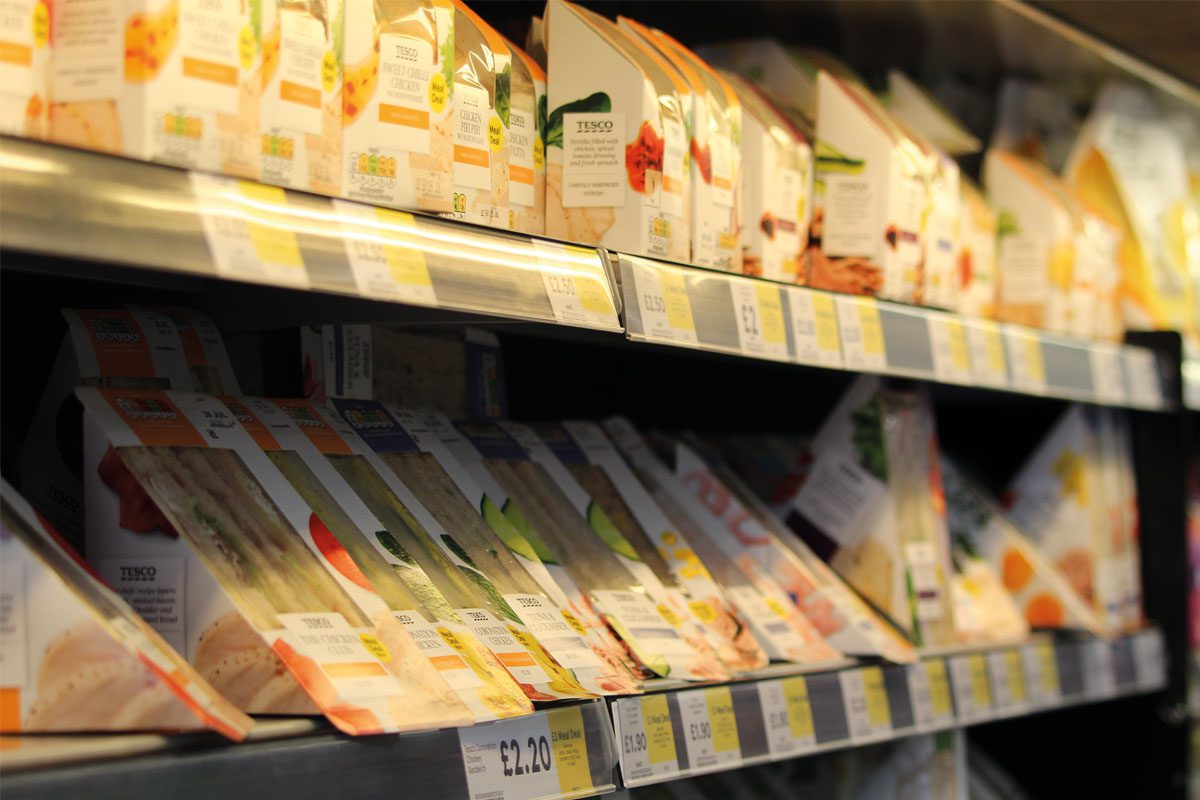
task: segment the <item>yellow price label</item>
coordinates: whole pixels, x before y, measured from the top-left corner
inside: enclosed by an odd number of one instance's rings
[[[686,279],[682,273],[668,269],[659,270],[660,285],[662,289],[668,323],[673,329],[690,332],[695,335],[696,329],[686,285]]]
[[[594,788],[592,780],[582,713],[578,707],[559,708],[547,711],[547,721],[551,737],[553,760],[563,795],[591,794]]]
[[[1052,641],[1042,641],[1037,643],[1035,652],[1037,659],[1040,686],[1047,695],[1057,695],[1060,691],[1060,685],[1055,646]]]
[[[1039,339],[1032,335],[1024,335],[1023,347],[1027,374],[1031,382],[1038,384],[1044,384],[1046,379],[1042,347]]]
[[[248,181],[238,181],[240,195],[253,202],[253,210],[247,218],[246,225],[249,237],[259,259],[268,264],[277,265],[297,270],[304,270],[304,264],[294,231],[282,224],[273,224],[273,220],[281,223],[286,217],[287,198],[284,189]]]
[[[640,707],[645,734],[648,757],[651,764],[667,763],[676,760],[674,733],[669,710],[667,696],[663,694],[640,697]]]
[[[995,327],[989,326],[983,329],[984,345],[989,372],[997,376],[1003,376],[1007,373],[1005,352],[1000,332]]]
[[[934,714],[939,717],[949,715],[952,710],[951,692],[945,663],[941,658],[923,662],[929,688],[931,708]]]
[[[740,745],[731,692],[727,685],[704,690],[709,720],[711,727],[714,752],[740,751]]]
[[[34,6],[31,20],[33,39],[36,47],[41,48],[46,47],[49,41],[50,31],[50,13],[46,2],[39,2]]]
[[[756,282],[755,289],[763,341],[768,344],[786,345],[786,331],[779,288],[762,282]]]
[[[962,373],[969,373],[970,365],[969,347],[964,326],[959,321],[952,319],[946,319],[944,323],[946,331],[948,348],[951,363],[954,369]]]
[[[587,629],[571,612],[566,609],[561,609],[561,615],[570,627],[581,637],[587,637]]]
[[[811,296],[815,319],[815,329],[817,345],[820,350],[830,352],[840,352],[840,337],[835,303],[833,296],[819,292],[812,292]]]
[[[801,740],[811,738],[815,735],[815,729],[807,684],[804,678],[798,676],[785,679],[781,682],[787,710],[790,732],[793,739]]]
[[[384,245],[384,251],[390,274],[396,283],[411,286],[432,287],[432,282],[423,251],[417,247],[390,243]],[[405,212],[382,208],[374,208],[379,221],[387,226],[388,239],[402,241],[415,234],[417,224],[413,215]]]
[[[1003,657],[1010,698],[1014,704],[1023,704],[1027,699],[1026,683],[1019,651],[1015,650],[1004,651]]]
[[[968,656],[967,660],[972,700],[977,709],[982,710],[991,707],[991,694],[990,685],[985,657],[981,654]]]
[[[861,298],[857,304],[861,331],[863,352],[867,355],[876,356],[881,356],[885,354],[885,346],[878,306],[875,300],[871,298]]]
[[[879,667],[868,667],[860,670],[863,682],[868,721],[872,728],[891,726],[890,710],[882,671]]]

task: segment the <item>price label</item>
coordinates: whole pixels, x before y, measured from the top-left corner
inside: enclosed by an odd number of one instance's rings
[[[1027,392],[1037,394],[1045,393],[1046,387],[1046,377],[1040,339],[1034,334],[1017,328],[1009,327],[1005,333],[1008,360],[1012,371],[1012,384],[1014,388]]]
[[[1139,632],[1133,638],[1133,648],[1136,673],[1136,686],[1143,690],[1152,690],[1162,687],[1165,682],[1165,659],[1162,635],[1158,629]]]
[[[986,386],[1005,387],[1009,384],[1003,339],[1000,326],[993,322],[981,320],[974,320],[966,324],[966,328],[972,372],[975,382]]]
[[[950,687],[944,660],[934,659],[909,665],[907,669],[908,684],[912,701],[915,725],[919,728],[945,725],[953,721],[953,709]]]
[[[210,250],[220,277],[268,283],[295,288],[309,288],[310,281],[295,234],[297,223],[288,211],[286,194],[282,188],[229,178],[191,172],[192,188]]]
[[[1022,646],[1022,659],[1032,702],[1043,706],[1056,704],[1060,697],[1060,687],[1056,653],[1054,644],[1047,639]]]
[[[622,773],[626,781],[641,781],[646,779],[678,773],[679,769],[667,696],[662,694],[633,698],[623,698],[615,702]]]
[[[822,292],[792,287],[785,290],[788,300],[797,362],[832,367],[839,367],[843,364],[836,306],[833,296]]]
[[[1082,651],[1084,694],[1091,699],[1111,697],[1116,694],[1116,684],[1111,642],[1099,639],[1086,641],[1082,645]]]
[[[784,755],[808,750],[815,746],[815,729],[807,684],[803,677],[793,677],[781,680],[759,682],[758,689],[769,751],[773,755]]]
[[[1090,345],[1089,355],[1094,395],[1099,403],[1121,404],[1126,401],[1126,393],[1120,353],[1120,348],[1112,344],[1096,342]]]
[[[1133,405],[1144,408],[1160,408],[1163,404],[1162,389],[1157,361],[1153,351],[1138,347],[1125,347],[1122,351],[1128,398]]]
[[[635,260],[631,260],[638,306],[641,313],[643,333],[649,338],[694,344],[698,343],[695,324],[683,274],[669,268],[661,268]]]
[[[954,657],[950,661],[950,675],[954,692],[955,704],[960,718],[964,721],[975,721],[990,716],[991,706],[991,693],[986,660],[982,654]]]
[[[939,380],[954,383],[972,383],[972,372],[969,347],[966,330],[962,322],[948,315],[930,314],[928,318],[928,329],[936,376]]]
[[[1025,677],[1019,651],[1015,649],[993,652],[987,655],[995,706],[997,710],[1013,711],[1024,707],[1028,700]]]
[[[789,360],[787,339],[779,288],[761,281],[735,280],[730,282],[733,307],[737,323],[740,349],[745,354],[781,360]]]
[[[589,792],[593,789],[582,716],[578,707],[553,710],[488,724],[459,729],[459,737],[470,797],[474,800],[520,800]]]
[[[589,327],[610,328],[619,326],[614,303],[610,293],[607,276],[596,250],[580,247],[534,240],[533,244],[541,272],[544,287],[556,320],[562,323]]]
[[[677,696],[687,745],[689,766],[693,769],[704,769],[719,766],[727,767],[740,764],[742,758],[731,692],[727,685],[700,690],[683,692]]]
[[[881,669],[877,667],[869,667],[861,669],[847,670],[838,674],[843,692],[843,697],[851,740],[855,741],[887,734],[892,728],[888,699]]]
[[[333,203],[344,232],[345,249],[359,294],[369,299],[381,299],[437,306],[437,301],[416,222],[412,214],[335,199]]]
[[[885,345],[877,303],[873,297],[839,296],[836,299],[845,366],[849,369],[883,371],[887,365]]]

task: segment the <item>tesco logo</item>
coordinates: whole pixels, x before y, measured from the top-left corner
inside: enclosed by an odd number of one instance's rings
[[[612,120],[576,120],[576,128],[578,133],[611,132],[615,126]]]
[[[156,568],[152,566],[120,566],[121,581],[125,582],[132,581],[153,581],[156,577]]]

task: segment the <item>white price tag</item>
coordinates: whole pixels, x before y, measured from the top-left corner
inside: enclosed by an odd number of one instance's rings
[[[876,666],[842,671],[839,675],[851,742],[885,735],[891,731],[892,727],[889,705],[881,669]]]
[[[878,307],[874,298],[853,296],[836,296],[836,303],[845,365],[847,369],[881,371],[887,368],[886,351]]]
[[[786,330],[783,314],[779,287],[761,281],[733,280],[730,284],[733,308],[737,324],[740,349],[744,354],[782,360],[789,359]]]
[[[991,692],[986,660],[982,654],[953,657],[949,662],[951,681],[954,691],[955,705],[959,719],[964,722],[975,721],[987,718],[991,715]]]
[[[1098,402],[1109,404],[1122,404],[1127,400],[1119,346],[1097,342],[1090,345],[1089,355],[1094,396]]]
[[[1055,646],[1051,641],[1045,640],[1024,645],[1022,649],[1023,666],[1025,671],[1031,704],[1039,706],[1052,706],[1059,702],[1061,694]]]
[[[793,287],[785,290],[788,298],[797,362],[808,364],[814,364],[829,367],[839,367],[843,364],[836,306],[833,295],[812,290]]]
[[[973,375],[976,382],[982,385],[997,387],[1008,387],[1008,375],[1001,327],[997,323],[981,320],[973,320],[965,323],[970,353],[970,361]]]
[[[533,244],[541,271],[543,284],[557,321],[564,323],[592,327],[611,328],[619,325],[614,304],[609,292],[607,274],[600,262],[600,256],[596,250],[587,248],[534,240]]]
[[[656,694],[640,697],[619,699],[615,703],[616,730],[619,740],[622,775],[627,783],[675,774],[680,771],[675,746],[674,731],[670,716],[667,694]]]
[[[437,306],[437,302],[415,218],[409,213],[334,199],[333,204],[343,229],[346,254],[360,295],[369,299],[391,300]]]
[[[759,682],[758,690],[769,751],[774,757],[806,751],[815,747],[815,728],[807,684],[804,678],[799,676],[785,679]]]
[[[1160,688],[1164,685],[1166,677],[1166,666],[1163,640],[1161,631],[1153,628],[1134,635],[1133,642],[1136,677],[1136,685],[1139,689],[1152,690]]]
[[[935,376],[943,382],[968,384],[972,382],[972,369],[966,329],[961,321],[949,315],[936,314],[930,313],[927,318],[930,343],[934,362]]]
[[[1138,347],[1125,347],[1122,351],[1128,397],[1133,405],[1144,408],[1160,408],[1163,404],[1163,397],[1157,361],[1153,351]]]
[[[689,765],[693,771],[719,766],[728,768],[740,764],[742,759],[731,693],[728,686],[719,686],[705,689],[681,692],[677,696],[688,754]]]
[[[642,331],[648,338],[694,344],[699,343],[684,275],[677,271],[631,260],[637,304],[641,313]]]
[[[1005,330],[1005,340],[1008,360],[1011,368],[1013,388],[1035,394],[1043,394],[1046,389],[1046,376],[1040,339],[1034,333],[1016,328],[1010,327]]]
[[[919,729],[945,726],[953,721],[954,711],[945,661],[941,659],[933,659],[909,665],[906,670],[915,726]]]
[[[1013,712],[1024,708],[1028,701],[1028,690],[1019,650],[1013,649],[989,653],[987,657],[995,708],[999,711]]]
[[[1116,685],[1111,643],[1101,639],[1085,641],[1082,645],[1082,653],[1084,692],[1089,699],[1094,699],[1110,697],[1116,694]]]
[[[229,178],[191,172],[192,189],[218,275],[232,279],[269,283],[295,288],[309,288],[309,278],[295,234],[296,221],[288,214],[286,194],[282,188]]]
[[[472,800],[519,800],[588,793],[593,789],[581,712],[578,707],[569,707],[467,728],[459,728],[460,747],[467,779],[469,795]]]

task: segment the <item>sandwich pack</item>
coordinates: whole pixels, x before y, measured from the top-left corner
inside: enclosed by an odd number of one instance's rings
[[[454,12],[449,0],[402,0],[382,3],[348,3],[345,10],[344,75],[342,94],[342,193],[344,197],[374,204],[442,213],[452,211],[454,51]]]
[[[50,56],[50,12],[47,4],[38,0],[19,0],[9,4],[0,23],[0,132],[42,140],[47,134],[49,100],[48,96]]]
[[[0,731],[7,733],[214,729],[232,740],[244,740],[254,723],[217,692],[117,595],[91,572],[79,557],[7,482],[0,482],[0,564],[4,601],[0,608],[4,652],[0,658]]]
[[[262,81],[261,117],[259,127],[262,181],[286,187],[328,195],[340,195],[342,186],[343,52],[346,7],[341,0],[261,0]]]
[[[257,178],[259,174],[258,143],[260,32],[249,4],[235,0],[200,2],[193,0],[149,0],[145,2],[52,2],[53,55],[50,77],[49,139],[59,143],[191,168]]]
[[[956,311],[966,315],[991,318],[996,315],[998,275],[996,259],[997,215],[981,192],[969,179],[963,178],[960,182],[960,233],[957,276]]]
[[[546,233],[551,237],[607,247],[622,252],[687,261],[691,239],[685,201],[688,190],[686,121],[680,97],[688,88],[666,62],[610,21],[566,0],[550,0],[547,5],[545,30],[549,80],[546,135],[547,161],[547,206]]]
[[[509,180],[510,228],[521,233],[540,235],[545,232],[546,174],[545,143],[543,137],[547,119],[547,77],[543,68],[525,52],[506,40],[506,44],[512,53],[511,106],[509,114]]]

